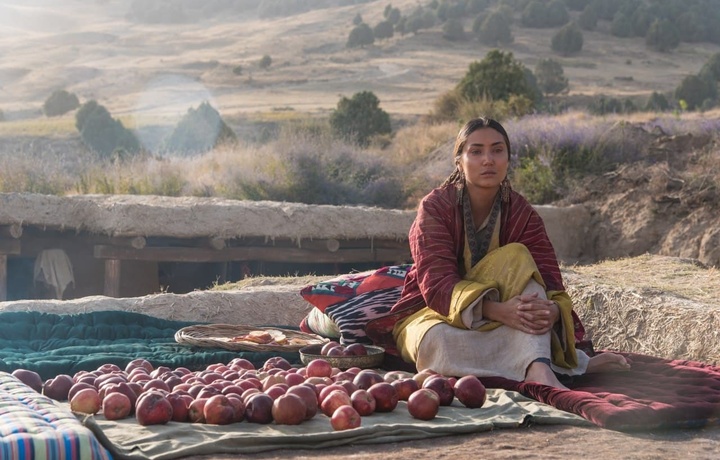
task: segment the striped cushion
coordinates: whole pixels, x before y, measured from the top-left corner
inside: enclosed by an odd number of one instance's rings
[[[366,334],[365,327],[369,321],[387,313],[398,300],[403,286],[398,286],[385,289],[375,290],[358,295],[344,302],[340,302],[326,308],[325,312],[337,325],[340,331],[340,343],[345,344],[356,343],[373,344]]]
[[[24,460],[28,459],[41,460],[61,459],[66,460],[111,460],[111,455],[99,442],[89,429],[83,426],[69,410],[55,404],[51,399],[39,394],[10,374],[0,371],[0,460]]]

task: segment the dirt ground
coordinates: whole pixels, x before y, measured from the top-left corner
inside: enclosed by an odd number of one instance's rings
[[[503,429],[475,434],[451,436],[425,440],[364,446],[355,446],[318,450],[279,450],[242,456],[254,460],[279,460],[288,458],[322,460],[344,458],[358,460],[374,460],[379,458],[450,459],[482,458],[487,459],[522,459],[526,458],[553,459],[636,459],[716,459],[720,454],[720,427],[675,430],[666,432],[624,433],[590,427],[576,427],[555,425],[547,426],[537,425],[515,429]],[[229,460],[237,456],[216,456],[187,457],[191,460]]]

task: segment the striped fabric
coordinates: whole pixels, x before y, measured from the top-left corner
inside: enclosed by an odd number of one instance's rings
[[[0,460],[108,460],[113,458],[99,442],[89,429],[83,426],[68,409],[58,406],[50,399],[37,393],[8,373],[0,372]]]

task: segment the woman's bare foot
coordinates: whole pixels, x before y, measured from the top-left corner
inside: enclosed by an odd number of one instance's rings
[[[595,373],[610,372],[628,370],[631,366],[625,357],[621,355],[613,353],[605,352],[606,353],[601,353],[590,358],[586,372],[587,373]]]
[[[561,389],[569,389],[561,384],[550,367],[546,364],[541,362],[532,362],[528,368],[526,374],[525,382],[535,382]]]

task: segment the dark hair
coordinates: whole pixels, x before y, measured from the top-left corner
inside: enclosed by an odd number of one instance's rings
[[[508,135],[504,127],[497,121],[493,119],[484,117],[480,117],[468,121],[460,130],[457,136],[453,152],[453,160],[455,164],[455,169],[451,175],[444,181],[443,185],[460,182],[465,179],[458,165],[460,156],[466,144],[467,140],[472,133],[483,128],[490,128],[495,130],[501,134],[505,140],[509,160],[511,157],[511,148]]]

